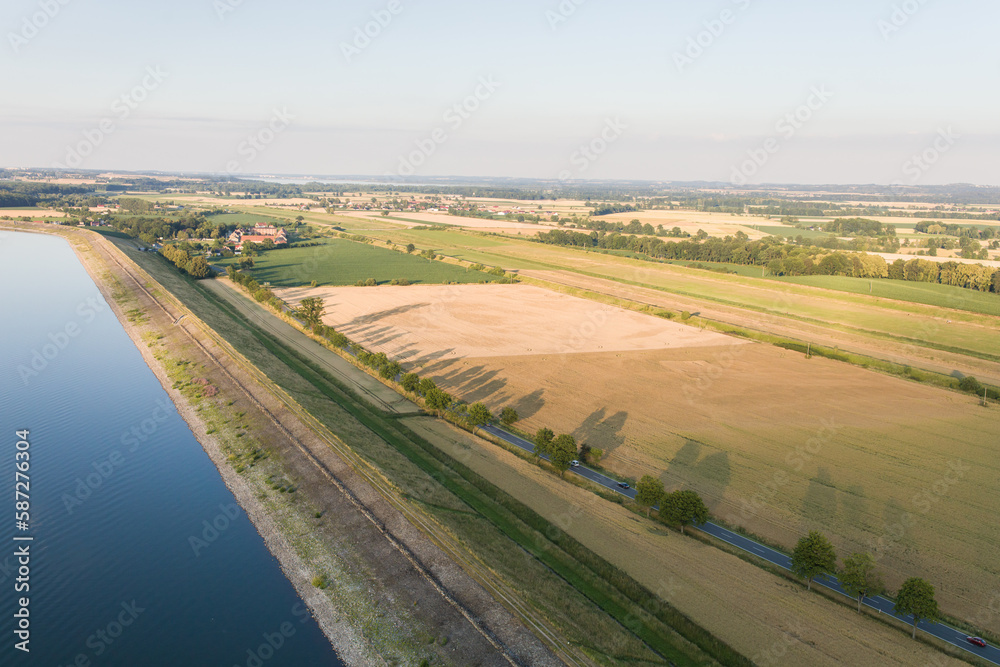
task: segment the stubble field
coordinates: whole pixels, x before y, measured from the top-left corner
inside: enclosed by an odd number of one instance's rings
[[[810,528],[828,533],[843,557],[856,550],[875,553],[892,588],[911,575],[932,580],[945,611],[966,618],[988,618],[990,630],[1000,631],[999,619],[983,616],[995,593],[1000,567],[994,555],[1000,550],[997,443],[1000,421],[995,408],[981,408],[974,398],[763,345],[756,344],[526,286],[480,286],[409,288],[343,288],[316,292],[327,300],[328,322],[368,348],[385,351],[467,402],[484,401],[494,410],[512,404],[523,418],[518,425],[529,433],[544,425],[608,452],[602,465],[625,477],[659,476],[669,488],[691,487],[701,492],[716,515],[790,548]],[[294,302],[315,290],[289,291],[281,295]]]

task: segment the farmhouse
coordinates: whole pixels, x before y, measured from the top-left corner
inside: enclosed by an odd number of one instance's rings
[[[269,238],[277,246],[287,245],[287,237],[284,229],[269,225],[258,223],[251,229],[237,229],[230,236],[228,241],[236,246],[236,249],[241,250],[245,242],[262,243]]]

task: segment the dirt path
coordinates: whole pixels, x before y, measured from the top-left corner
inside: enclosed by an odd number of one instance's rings
[[[880,341],[861,335],[856,335],[786,318],[724,306],[712,302],[672,294],[654,289],[625,285],[612,280],[584,276],[567,271],[545,271],[528,270],[519,272],[526,276],[558,285],[588,290],[597,293],[679,311],[690,311],[708,319],[827,346],[947,375],[957,372],[973,376],[986,383],[1000,387],[1000,364],[953,353],[887,341]]]

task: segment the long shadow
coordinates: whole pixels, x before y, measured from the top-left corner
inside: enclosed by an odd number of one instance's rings
[[[664,483],[668,491],[690,488],[697,490],[704,500],[710,511],[714,511],[720,503],[730,483],[732,475],[728,452],[720,451],[702,457],[703,444],[687,438],[683,446],[678,450],[661,479]]]
[[[389,309],[359,316],[344,324],[343,326],[349,326],[371,324],[375,323],[384,318],[405,313],[432,305],[428,303],[420,303],[416,304],[408,304],[399,306]]]
[[[462,358],[454,356],[456,348],[451,348],[430,353],[426,353],[414,360],[415,364],[421,366],[432,365],[424,368],[422,374],[427,375],[435,374],[432,368],[445,368],[452,362]]]
[[[527,419],[532,417],[538,413],[546,402],[542,399],[543,389],[538,389],[533,392],[516,400],[511,406],[518,413],[519,419]]]
[[[809,529],[819,529],[830,525],[836,517],[838,509],[838,493],[829,470],[824,467],[819,467],[816,477],[811,478],[802,502],[801,514],[806,521]]]
[[[499,370],[487,370],[482,366],[468,368],[462,368],[441,377],[441,381],[454,388],[455,393],[464,400],[471,403],[481,401],[504,389],[507,384],[507,379],[498,378]]]
[[[869,505],[865,494],[864,487],[860,485],[853,485],[841,494],[841,505],[846,523],[851,526],[864,530],[870,529]]]
[[[580,444],[586,444],[593,448],[604,450],[605,454],[609,454],[626,442],[623,430],[628,418],[628,413],[621,410],[607,417],[605,409],[601,408],[590,414],[572,434]]]

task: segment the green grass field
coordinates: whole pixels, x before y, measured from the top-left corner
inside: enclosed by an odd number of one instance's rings
[[[326,239],[319,246],[273,250],[255,258],[254,277],[260,282],[270,282],[272,286],[289,287],[308,285],[314,280],[318,286],[338,286],[351,285],[371,278],[382,284],[398,278],[416,284],[477,283],[496,280],[494,276],[419,257],[342,239]],[[215,262],[222,267],[238,262],[238,258],[229,258]]]
[[[742,276],[815,287],[849,293],[869,295],[906,302],[950,308],[988,315],[1000,316],[1000,296],[954,286],[883,279],[877,280],[837,276],[780,276],[762,275],[762,267],[708,262],[699,263],[714,268],[724,268]],[[700,262],[685,261],[668,261],[669,264],[687,267]]]
[[[893,280],[873,280],[835,276],[801,276],[773,278],[773,280],[817,287],[858,294],[870,294],[874,296],[896,300],[962,310],[990,315],[1000,316],[1000,295],[975,291],[954,286]]]

